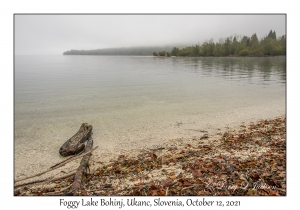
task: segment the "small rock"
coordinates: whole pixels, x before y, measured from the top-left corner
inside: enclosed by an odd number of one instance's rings
[[[208,137],[208,134],[204,134],[200,139],[200,140],[205,139],[209,138]]]

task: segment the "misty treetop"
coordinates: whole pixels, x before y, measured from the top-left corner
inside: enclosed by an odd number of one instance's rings
[[[205,42],[201,46],[199,45],[191,46],[180,49],[178,47],[174,47],[171,52],[171,56],[189,56],[193,57],[202,56],[267,56],[286,55],[286,35],[276,38],[276,32],[271,30],[267,36],[259,40],[255,32],[251,37],[243,36],[231,36],[225,39],[221,39],[216,43],[211,39]],[[159,52],[159,53],[152,54],[155,56],[165,56]]]

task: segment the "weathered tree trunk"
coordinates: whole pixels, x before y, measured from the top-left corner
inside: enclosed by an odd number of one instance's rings
[[[82,182],[83,175],[86,170],[89,169],[89,161],[91,155],[92,155],[91,153],[84,155],[81,161],[80,165],[77,170],[74,177],[74,181],[69,191],[69,192],[63,194],[66,195],[70,195],[68,196],[76,195],[79,190],[80,190]],[[93,146],[93,140],[91,136],[87,141],[84,151],[85,152],[87,152],[91,150]]]

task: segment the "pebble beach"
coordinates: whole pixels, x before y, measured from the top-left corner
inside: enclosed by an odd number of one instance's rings
[[[119,195],[227,195],[285,195],[286,177],[285,173],[286,127],[285,115],[271,116],[279,110],[273,109],[266,109],[265,118],[258,119],[248,118],[242,122],[238,120],[230,125],[227,118],[226,126],[209,129],[198,128],[197,132],[193,128],[180,137],[175,135],[171,138],[149,144],[145,143],[131,147],[114,150],[116,152],[99,153],[99,148],[93,151],[90,161],[90,170],[78,195],[106,195],[110,196]],[[76,160],[71,162],[60,168],[32,178],[15,183],[15,195],[62,195],[72,184],[74,174],[80,162],[80,157]],[[101,146],[96,143],[94,147]],[[184,126],[180,124],[176,127]],[[46,169],[52,167],[49,165]],[[59,179],[65,176],[69,177]]]

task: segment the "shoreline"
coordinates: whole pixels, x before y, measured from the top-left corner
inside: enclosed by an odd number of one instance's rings
[[[158,121],[154,111],[148,112],[149,108],[145,107],[140,110],[135,110],[135,112],[144,113],[148,113],[147,118],[147,122],[142,118],[133,118],[136,120],[127,120],[113,121],[103,124],[103,117],[99,120],[90,116],[84,116],[88,119],[93,119],[86,122],[93,125],[93,129],[94,147],[99,146],[99,148],[93,152],[93,157],[110,160],[111,156],[118,155],[131,150],[140,150],[146,148],[152,148],[170,140],[179,138],[186,139],[190,138],[194,136],[203,135],[205,130],[210,136],[220,131],[224,131],[229,127],[237,126],[241,123],[248,123],[262,119],[268,119],[277,116],[285,115],[285,101],[274,100],[268,103],[229,109],[216,112],[211,111],[204,114],[200,113],[191,115],[173,115],[170,113],[163,119],[160,115]],[[74,128],[79,129],[73,126],[69,123],[66,127],[65,121],[60,123],[51,124],[51,129],[45,130],[37,136],[37,139],[43,139],[51,136],[54,139],[46,147],[39,141],[31,145],[30,150],[24,151],[20,145],[16,145],[15,149],[14,172],[14,178],[17,179],[31,175],[47,169],[51,166],[65,159],[59,155],[58,150],[65,141],[62,140],[74,135]],[[64,171],[69,171],[77,167],[78,163],[74,162],[67,165]],[[82,121],[78,118],[77,122],[72,122],[73,125],[81,125]],[[58,132],[50,134],[51,130]]]
[[[280,116],[242,124],[221,129],[215,134],[204,132],[188,138],[179,138],[167,140],[160,145],[124,151],[119,154],[109,154],[98,157],[93,154],[90,163],[90,173],[81,191],[80,195],[166,195],[213,195],[213,191],[217,195],[285,195],[285,183],[286,179],[285,170],[286,161],[285,157],[286,125],[285,116]],[[72,177],[51,183],[38,183],[31,186],[15,188],[20,192],[14,195],[58,195],[62,194],[61,190],[71,185]],[[55,176],[69,172],[67,167],[55,173]],[[23,183],[49,176],[49,174],[30,180],[24,181]],[[80,159],[72,163],[77,169]],[[228,176],[233,179],[228,181]],[[246,190],[246,181],[248,184]]]

